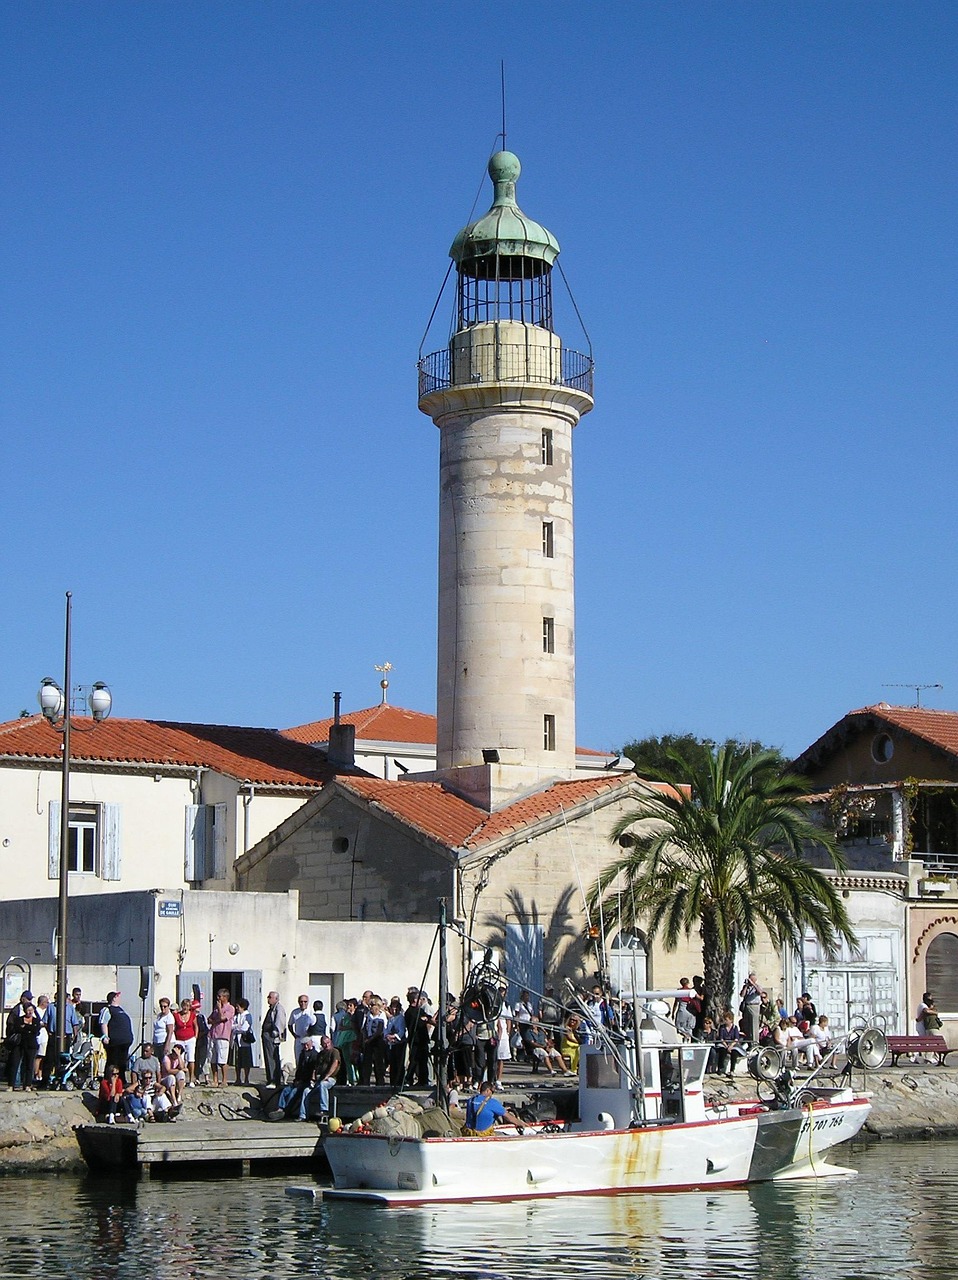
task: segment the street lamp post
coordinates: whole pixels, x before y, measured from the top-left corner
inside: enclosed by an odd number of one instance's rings
[[[66,1046],[65,1030],[67,995],[67,943],[69,887],[70,772],[71,750],[71,638],[72,592],[66,593],[64,661],[64,681],[62,690],[50,676],[42,681],[38,696],[42,714],[54,730],[62,735],[62,760],[59,853],[59,887],[57,941],[56,1029],[58,1061],[62,1059]],[[112,707],[112,696],[106,684],[98,681],[92,688],[88,701],[90,712],[95,722],[106,719]]]

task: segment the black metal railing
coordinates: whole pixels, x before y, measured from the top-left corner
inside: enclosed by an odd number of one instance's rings
[[[419,360],[419,397],[455,386],[467,386],[488,383],[528,383],[570,387],[591,396],[593,392],[593,361],[591,356],[571,350],[523,344],[482,344],[450,352],[449,347],[432,353]]]

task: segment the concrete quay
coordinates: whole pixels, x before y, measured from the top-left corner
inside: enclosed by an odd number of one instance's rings
[[[314,1158],[322,1135],[316,1125],[291,1122],[268,1124],[258,1120],[225,1120],[219,1115],[219,1103],[242,1111],[247,1105],[243,1095],[257,1090],[228,1087],[224,1089],[200,1088],[188,1091],[183,1113],[175,1126],[144,1125],[144,1144],[151,1144],[147,1163],[160,1157],[150,1153],[162,1135],[186,1152],[193,1138],[218,1160],[230,1160],[248,1173],[249,1163],[260,1158],[285,1159]],[[76,1130],[81,1126],[106,1129],[94,1123],[92,1095],[68,1092],[13,1093],[0,1091],[0,1174],[86,1172]],[[853,1085],[871,1092],[873,1109],[863,1133],[866,1138],[895,1139],[958,1135],[958,1068],[906,1063],[869,1072],[864,1084],[858,1072]],[[550,1096],[563,1119],[575,1111],[576,1082],[530,1074],[525,1067],[507,1068],[503,1101],[522,1106],[535,1097]],[[337,1111],[347,1120],[363,1113],[390,1092],[374,1087],[337,1090]],[[756,1085],[750,1077],[739,1074],[732,1082],[715,1076],[706,1078],[706,1091],[718,1101],[755,1097]],[[123,1147],[134,1150],[135,1126],[119,1125],[115,1131]],[[200,1110],[201,1103],[213,1109],[211,1117]],[[128,1163],[135,1165],[142,1162],[134,1157]]]

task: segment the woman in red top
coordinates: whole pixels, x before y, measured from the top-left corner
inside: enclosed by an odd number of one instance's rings
[[[183,1045],[183,1056],[185,1060],[188,1074],[188,1087],[194,1087],[194,1068],[197,1031],[196,1007],[193,1002],[188,998],[182,1000],[178,1010],[173,1012],[174,1026],[174,1042]]]
[[[107,1123],[115,1125],[115,1118],[120,1106],[120,1101],[124,1093],[124,1084],[116,1066],[110,1066],[100,1082],[98,1096],[97,1115],[105,1118]]]

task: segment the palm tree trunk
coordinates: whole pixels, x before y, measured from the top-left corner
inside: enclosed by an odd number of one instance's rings
[[[704,914],[702,922],[702,945],[704,986],[705,990],[704,1011],[718,1027],[724,1009],[732,1007],[734,962],[734,952],[727,950],[721,945],[719,931],[711,914]]]

